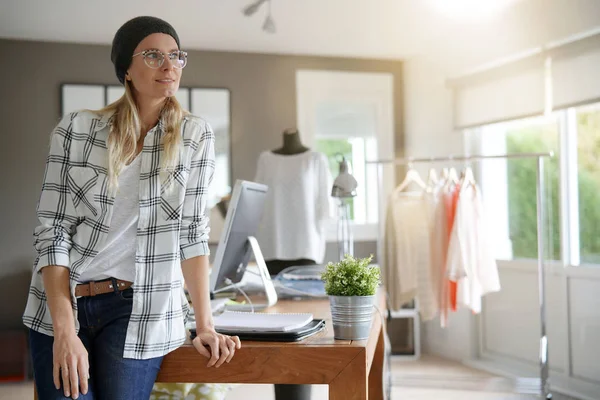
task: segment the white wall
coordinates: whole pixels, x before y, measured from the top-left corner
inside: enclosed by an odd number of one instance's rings
[[[452,100],[452,92],[445,86],[446,76],[442,70],[429,60],[422,57],[411,59],[404,63],[404,85],[405,107],[404,122],[406,156],[418,157],[441,156],[463,153],[463,137],[461,133],[453,131]],[[470,313],[464,310],[450,316],[448,329],[441,329],[438,318],[423,325],[422,334],[423,351],[461,361],[475,356],[476,346],[476,326]],[[425,172],[429,169],[429,165],[419,166],[414,166]]]
[[[424,156],[445,155],[463,152],[463,138],[461,134],[453,131],[452,98],[452,93],[446,86],[447,75],[434,63],[423,57],[416,57],[408,60],[404,63],[404,114],[405,146],[407,156]]]
[[[510,375],[538,377],[538,358],[540,323],[538,303],[537,274],[536,262],[499,262],[502,291],[487,297],[484,302],[484,311],[479,318],[464,310],[451,314],[448,328],[441,330],[438,319],[423,324],[422,341],[424,351],[459,361],[472,362]],[[600,270],[581,267],[567,268],[560,266],[548,266],[547,289],[547,325],[549,340],[549,358],[551,370],[551,383],[555,389],[571,393],[583,399],[600,399],[600,294]],[[415,58],[406,62],[404,67],[406,156],[431,156],[463,153],[464,144],[462,133],[453,131],[452,116],[452,96],[445,84],[446,76],[440,68],[423,58]]]

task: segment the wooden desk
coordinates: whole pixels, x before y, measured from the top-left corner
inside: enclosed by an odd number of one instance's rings
[[[218,369],[206,367],[207,359],[199,354],[192,345],[189,339],[183,346],[165,356],[156,382],[232,383],[312,384],[329,384],[329,400],[383,400],[384,324],[378,312],[374,313],[370,337],[364,341],[334,340],[328,300],[281,301],[265,312],[310,312],[317,318],[326,320],[326,330],[303,341],[291,343],[243,341],[240,349],[229,364],[225,364]],[[33,396],[37,400],[37,392]]]
[[[207,359],[199,354],[189,341],[165,357],[156,382],[232,383],[313,384],[329,384],[329,400],[383,400],[382,378],[384,357],[384,338],[383,321],[378,313],[374,312],[370,338],[363,341],[347,341],[334,339],[328,300],[292,301],[281,301],[265,312],[312,312],[315,318],[326,319],[326,330],[301,342],[293,343],[243,341],[240,349],[229,364],[225,364],[218,369],[206,367]]]

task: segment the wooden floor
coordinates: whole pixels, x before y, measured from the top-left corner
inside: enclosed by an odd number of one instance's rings
[[[522,400],[539,399],[534,393],[537,388],[536,380],[518,379],[508,379],[466,367],[461,364],[430,356],[425,356],[417,362],[396,360],[392,360],[392,400],[430,400],[437,399],[450,400]],[[233,388],[226,400],[274,400],[273,389],[272,385],[240,385]],[[16,384],[0,384],[0,399],[15,400],[32,399],[32,382]],[[312,400],[326,400],[328,396],[327,386],[314,384]],[[554,400],[577,400],[555,394]]]

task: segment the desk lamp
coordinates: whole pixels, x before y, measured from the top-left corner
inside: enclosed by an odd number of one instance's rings
[[[347,254],[353,256],[353,246],[352,231],[350,227],[350,216],[348,199],[356,196],[356,189],[358,185],[356,180],[349,171],[349,166],[348,162],[343,155],[339,154],[341,158],[339,162],[339,173],[334,181],[332,189],[331,196],[339,200],[338,207],[338,218],[337,231],[339,258],[340,262]]]

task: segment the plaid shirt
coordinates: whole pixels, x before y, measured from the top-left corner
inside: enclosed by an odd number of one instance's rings
[[[146,359],[164,355],[180,346],[186,338],[185,322],[189,309],[183,288],[182,260],[209,254],[208,241],[208,221],[205,211],[208,190],[215,168],[214,135],[209,125],[199,117],[185,116],[181,130],[183,145],[180,151],[180,162],[162,185],[159,176],[163,147],[161,143],[163,129],[160,123],[146,135],[142,150],[139,189],[139,210],[133,306],[124,349],[124,358]],[[52,133],[50,148],[37,213],[41,224],[34,230],[34,244],[37,254],[26,308],[23,317],[24,324],[34,330],[53,336],[53,328],[40,270],[47,265],[66,266],[69,270],[71,295],[77,333],[79,328],[75,290],[80,275],[88,266],[107,236],[115,198],[108,194],[108,159],[107,144],[111,119],[110,114],[100,117],[90,112],[79,112],[66,115]],[[174,190],[164,190],[174,178]]]

